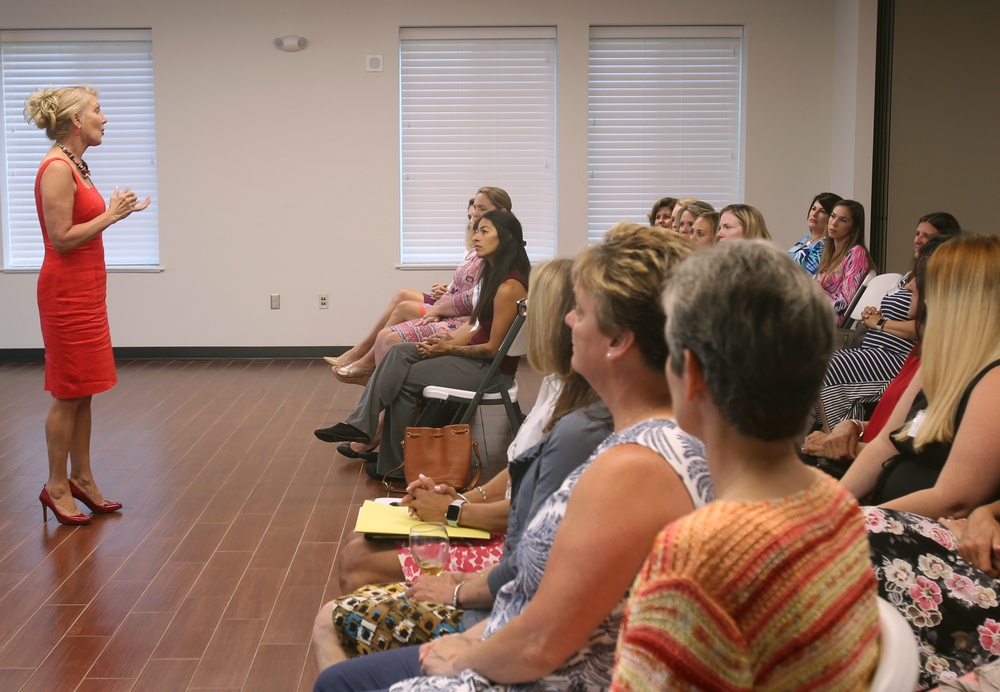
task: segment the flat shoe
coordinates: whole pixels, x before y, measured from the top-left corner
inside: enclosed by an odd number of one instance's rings
[[[352,363],[332,370],[336,378],[342,382],[349,384],[355,384],[363,386],[367,385],[376,368],[362,368]]]
[[[360,459],[366,462],[370,462],[377,461],[378,457],[378,452],[373,450],[365,450],[357,451],[352,448],[350,442],[345,442],[338,445],[337,450],[344,457],[352,459]]]
[[[368,443],[369,439],[367,435],[355,427],[344,422],[342,422],[330,427],[315,430],[314,433],[317,438],[325,442],[355,442]]]

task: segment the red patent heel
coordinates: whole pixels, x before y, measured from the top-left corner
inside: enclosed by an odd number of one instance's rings
[[[44,485],[39,497],[39,500],[43,508],[43,522],[47,522],[47,510],[51,509],[59,523],[65,525],[88,525],[91,521],[91,517],[83,514],[71,515],[73,516],[63,514],[55,505],[48,493],[47,489]]]
[[[105,500],[102,504],[95,504],[90,498],[69,479],[69,484],[72,496],[86,505],[90,511],[96,514],[107,514],[115,512],[122,508],[122,503]]]

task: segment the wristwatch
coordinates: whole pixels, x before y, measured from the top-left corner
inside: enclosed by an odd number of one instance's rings
[[[466,500],[459,498],[450,503],[446,511],[445,519],[450,527],[458,527],[462,511],[462,507],[466,502]]]
[[[884,325],[887,321],[886,317],[882,317],[877,321],[876,328],[880,331],[884,331]]]

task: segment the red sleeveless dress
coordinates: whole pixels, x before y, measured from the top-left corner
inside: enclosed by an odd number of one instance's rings
[[[46,167],[54,161],[69,165],[60,158],[52,158],[43,162],[37,174],[34,189],[38,216],[44,241],[45,252],[37,283],[37,298],[45,355],[45,389],[55,397],[64,399],[82,397],[108,390],[117,383],[106,305],[106,272],[102,234],[67,253],[59,253],[52,247],[45,224],[40,191],[41,176]],[[85,223],[104,212],[106,208],[103,198],[95,187],[88,187],[72,166],[76,184],[72,218],[73,224]]]

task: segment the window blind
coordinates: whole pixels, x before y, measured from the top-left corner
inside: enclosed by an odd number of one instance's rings
[[[38,165],[52,144],[42,130],[24,120],[24,102],[35,88],[53,86],[90,85],[99,91],[98,100],[108,121],[103,144],[88,150],[85,156],[95,184],[106,201],[117,186],[131,188],[142,199],[151,194],[153,201],[146,210],[110,227],[103,235],[108,268],[154,268],[159,266],[155,125],[151,33],[147,30],[99,30],[91,31],[0,31],[0,91],[3,100],[0,151],[4,170],[0,192],[0,228],[3,234],[4,268],[39,268],[45,253],[34,200],[34,186]]]
[[[401,28],[400,33],[401,257],[402,266],[455,266],[463,256],[467,202],[481,186],[498,186],[510,193],[514,213],[522,223],[529,256],[533,262],[553,257],[555,250],[555,28]]]
[[[698,198],[719,207],[739,200],[742,192],[741,179],[742,27],[591,27],[589,50],[588,240],[599,243],[606,231],[620,220],[648,222],[647,215],[654,202],[665,196]]]

